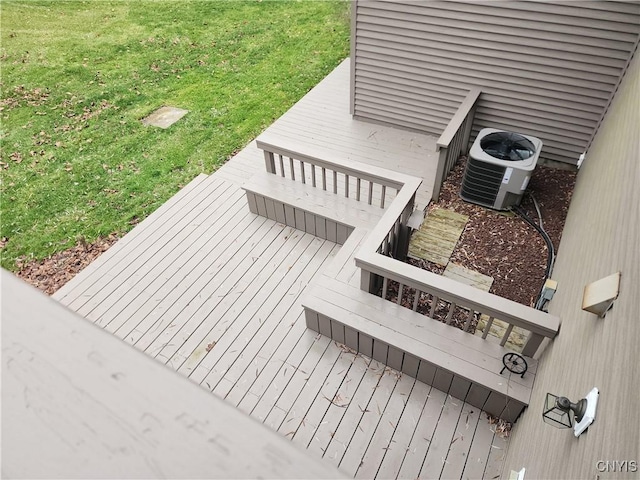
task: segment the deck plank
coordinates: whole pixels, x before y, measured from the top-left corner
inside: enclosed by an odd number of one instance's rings
[[[340,470],[350,476],[355,477],[357,471],[363,464],[363,458],[378,425],[382,417],[399,377],[395,373],[395,372],[387,367],[380,372],[381,377],[373,395],[367,405],[358,425],[358,427],[348,444],[346,451],[339,466]]]
[[[382,462],[387,453],[396,448],[396,446],[392,441],[393,436],[397,429],[399,421],[403,413],[416,380],[409,376],[396,373],[398,379],[392,395],[379,422],[375,432],[372,437],[361,464],[356,473],[356,478],[375,478]]]
[[[136,325],[147,316],[157,314],[168,308],[182,295],[197,284],[210,265],[210,257],[220,254],[219,250],[221,245],[232,243],[234,239],[231,232],[235,229],[257,228],[264,223],[264,219],[252,216],[245,211],[243,202],[239,201],[227,211],[231,218],[225,223],[221,216],[221,228],[208,230],[215,233],[211,236],[205,235],[199,240],[206,241],[206,246],[196,250],[189,259],[187,254],[180,262],[174,262],[174,267],[158,277],[156,283],[149,284],[121,310],[113,308],[102,314],[96,323],[112,333],[121,329],[125,335],[131,331],[124,326],[128,322],[132,325]],[[186,278],[183,272],[189,272]],[[128,342],[134,342],[132,337]]]
[[[190,347],[187,342],[183,348],[187,351],[196,351],[208,342],[213,336],[216,343],[214,348],[207,352],[200,364],[206,369],[211,370],[215,367],[226,372],[227,368],[217,364],[236,337],[253,319],[258,325],[268,313],[266,310],[276,307],[273,302],[277,302],[295,279],[289,274],[288,283],[284,281],[298,260],[309,261],[323,243],[312,236],[293,233],[284,230],[286,240],[268,263],[264,261],[264,268],[256,275],[242,279],[242,283],[238,286],[240,297],[227,305],[210,313],[188,340],[192,343]],[[207,319],[218,316],[220,320],[207,331],[208,325]],[[267,285],[272,281],[277,286],[274,290]],[[299,263],[294,274],[304,267]],[[192,347],[198,339],[202,339],[196,347]],[[178,369],[190,368],[190,364],[185,366]],[[239,343],[245,343],[243,338]],[[265,257],[269,256],[267,250]],[[225,304],[224,300],[219,305]]]
[[[481,410],[466,403],[465,403],[460,414],[454,436],[446,457],[444,469],[441,474],[441,478],[461,478],[465,467],[469,459],[469,454],[475,432],[479,422]]]
[[[195,307],[194,301],[198,302],[215,289],[215,281],[219,278],[224,278],[233,271],[250,252],[260,244],[258,238],[243,243],[237,242],[238,229],[235,230],[237,238],[225,237],[226,245],[223,252],[216,250],[211,251],[195,269],[189,270],[187,274],[182,273],[182,281],[165,296],[157,301],[148,301],[135,317],[107,325],[107,330],[112,331],[118,336],[130,343],[135,343],[150,327],[166,318],[171,322],[178,319],[183,323],[187,322],[192,313],[186,307]],[[252,216],[250,224],[240,230],[250,229],[256,236],[271,237],[277,234],[277,230],[262,217]],[[158,356],[158,352],[150,351],[151,356]],[[244,227],[244,222],[238,225]],[[212,263],[210,259],[216,259]]]
[[[262,420],[268,416],[271,410],[280,401],[279,408],[286,407],[287,411],[294,402],[319,363],[323,355],[332,343],[329,338],[309,332],[305,332],[304,341],[300,342],[300,351],[304,353],[304,357],[295,369],[282,368],[278,371],[284,374],[278,375],[269,384],[251,414]]]
[[[391,446],[390,453],[385,455],[376,476],[383,479],[392,478],[397,478],[404,459],[410,448],[411,441],[415,435],[421,435],[423,432],[417,431],[418,421],[423,410],[430,391],[431,387],[417,380],[407,400],[407,403],[401,417],[397,427],[391,438]]]
[[[85,317],[104,327],[116,319],[116,325],[120,325],[133,314],[140,319],[145,313],[137,311],[146,303],[155,305],[167,295],[169,285],[176,287],[183,281],[179,273],[190,266],[194,268],[210,254],[210,250],[206,248],[194,249],[192,245],[196,239],[205,245],[213,247],[224,238],[224,232],[228,232],[238,218],[242,224],[249,220],[245,211],[242,197],[231,194],[227,201],[212,210],[211,215],[204,221],[183,241],[180,247],[173,244],[168,244],[162,249],[161,260],[157,261],[152,267],[142,268],[125,283],[120,291],[116,290],[112,293]],[[119,310],[113,306],[116,302],[125,308]],[[215,225],[223,228],[217,229],[210,228]],[[108,331],[115,331],[112,327]]]
[[[328,379],[330,373],[336,363],[339,359],[342,351],[332,340],[318,360],[311,374],[307,377],[303,379],[296,373],[288,385],[289,389],[295,391],[299,391],[298,395],[281,395],[275,405],[286,413],[281,423],[276,428],[284,434],[283,429],[292,430],[297,430],[299,425],[303,424],[315,427],[319,426],[319,421],[317,417],[307,419],[306,416],[315,400],[319,397],[322,398],[322,389]],[[302,389],[296,388],[301,383],[295,381],[298,379],[304,383]]]
[[[305,249],[314,237],[295,233],[292,229],[282,228],[278,235],[267,247],[259,257],[246,260],[252,264],[248,269],[239,270],[237,279],[234,275],[226,285],[234,284],[222,292],[216,291],[214,300],[206,302],[193,317],[192,325],[197,325],[193,331],[182,329],[176,338],[172,339],[173,346],[169,352],[174,351],[173,355],[166,353],[173,367],[187,375],[201,363],[205,369],[212,369],[218,356],[216,350],[219,342],[226,342],[222,338],[240,314],[249,306],[253,309],[260,307],[257,299],[263,299],[269,294],[265,286],[272,275],[276,275],[273,283],[277,284],[291,262],[284,264],[290,254],[294,257],[289,260],[294,261],[299,255],[299,251],[295,249],[301,241]]]
[[[463,402],[448,395],[443,407],[434,433],[429,443],[429,447],[419,476],[426,478],[440,478],[446,463],[447,456],[455,438],[455,432],[460,415],[463,406]]]
[[[398,478],[418,478],[420,473],[439,421],[447,398],[446,394],[434,388],[432,388],[427,396],[426,402],[422,411],[416,428],[401,466]]]
[[[478,423],[473,437],[473,441],[469,452],[467,461],[463,472],[461,478],[473,479],[474,478],[482,478],[490,455],[491,446],[494,438],[495,432],[491,425],[487,422],[486,414],[480,412]]]
[[[269,358],[261,370],[256,370],[256,376],[248,388],[249,393],[256,399],[251,409],[252,410],[260,399],[267,393],[270,387],[289,380],[295,371],[299,369],[304,358],[313,344],[320,339],[316,333],[305,329],[304,314],[300,313],[276,350],[270,353]],[[243,398],[242,403],[247,404],[248,400]],[[275,395],[273,403],[278,399]],[[265,398],[271,398],[267,394]],[[286,384],[280,389],[282,390]]]
[[[343,349],[320,388],[319,394],[314,394],[314,399],[306,412],[299,411],[303,408],[302,401],[296,412],[296,405],[292,406],[291,414],[287,416],[283,429],[294,431],[293,442],[307,448],[311,443],[320,443],[315,434],[322,426],[323,419],[331,406],[347,406],[347,401],[339,392],[353,363],[355,355]]]
[[[371,359],[355,354],[352,357],[350,367],[338,391],[335,399],[335,403],[331,403],[314,434],[313,439],[306,448],[320,457],[324,455],[336,432],[343,419],[347,418],[347,412],[354,412],[348,410],[352,403],[355,399],[362,381],[368,369]]]
[[[499,478],[502,474],[502,468],[507,451],[508,439],[497,434],[495,434],[492,442],[490,451],[483,477],[487,479],[492,479]]]
[[[333,244],[315,239],[313,243],[304,253],[289,269],[285,276],[291,277],[287,281],[283,280],[276,289],[271,290],[269,297],[253,315],[249,323],[240,331],[236,337],[232,337],[233,329],[238,330],[241,323],[235,320],[230,329],[225,333],[225,337],[231,339],[224,353],[221,349],[215,352],[221,356],[215,365],[218,370],[225,371],[224,378],[231,381],[233,386],[239,380],[239,376],[251,365],[251,370],[255,369],[259,372],[265,364],[267,352],[276,350],[282,338],[280,332],[286,333],[287,329],[300,315],[299,308],[296,303],[307,282],[316,272],[333,248]],[[230,390],[215,388],[216,393],[221,396],[226,396]],[[234,355],[227,355],[231,348],[235,348]],[[238,352],[238,345],[247,345]],[[262,349],[264,353],[262,356],[257,355]],[[248,317],[249,313],[243,313],[243,317]],[[220,341],[215,348],[222,347]],[[277,329],[281,324],[284,329]],[[272,342],[266,343],[273,338]]]
[[[260,325],[259,329],[226,372],[225,377],[249,389],[269,362],[277,360],[276,353],[286,358],[299,338],[300,334],[289,336],[289,332],[293,329],[296,323],[304,323],[303,313],[298,301],[305,287],[311,279],[326,263],[331,261],[339,248],[326,241],[311,262],[305,266],[304,270],[287,292],[287,301],[280,301],[277,306]],[[302,328],[296,330],[302,333]]]
[[[377,387],[381,377],[380,373],[384,370],[384,366],[376,361],[364,356],[360,355],[366,365],[363,377],[359,384],[356,392],[351,401],[347,407],[343,417],[334,433],[328,446],[325,451],[323,456],[336,466],[338,466],[342,460],[351,439],[355,433],[362,417],[367,411],[367,407]]]
[[[193,324],[199,325],[205,309],[211,306],[215,306],[231,292],[242,277],[253,265],[252,258],[259,258],[282,233],[283,227],[273,223],[265,222],[265,226],[268,230],[262,238],[249,240],[249,257],[233,256],[230,262],[226,262],[212,279],[206,278],[205,285],[199,285],[200,290],[196,292],[190,291],[170,306],[169,310],[158,316],[152,315],[146,317],[129,333],[124,333],[122,328],[114,333],[119,336],[124,335],[136,344],[140,338],[145,337],[144,343],[140,346],[146,346],[149,340],[153,340],[165,334],[165,330],[172,325],[179,326],[174,323],[179,317],[181,329],[175,328],[176,334],[182,332],[181,336],[190,335]],[[172,343],[173,334],[168,330],[167,337],[162,348],[149,354],[170,360],[174,350],[180,347],[182,343]],[[213,280],[217,278],[223,279],[220,284]]]

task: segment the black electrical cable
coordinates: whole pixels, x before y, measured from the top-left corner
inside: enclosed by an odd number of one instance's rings
[[[513,206],[512,210],[519,215],[522,219],[536,230],[542,237],[547,245],[548,253],[547,263],[545,273],[545,281],[549,278],[551,270],[552,270],[555,257],[555,250],[552,241],[544,229],[533,221],[524,211],[520,206]],[[536,299],[535,305],[537,309],[543,309],[540,301],[544,287],[544,283]]]
[[[545,229],[541,211],[538,203],[533,194],[529,191],[529,195],[533,203],[537,213],[538,217],[538,224],[546,236],[548,234]],[[555,263],[556,255],[555,249],[552,248],[551,252],[552,254],[551,270],[548,272],[547,277],[548,279],[552,275],[553,267]],[[554,247],[552,243],[551,246]]]

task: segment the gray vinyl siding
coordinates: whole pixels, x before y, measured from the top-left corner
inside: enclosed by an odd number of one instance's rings
[[[558,290],[549,305],[549,312],[562,318],[562,326],[559,334],[542,354],[529,407],[519,420],[512,433],[502,478],[507,478],[511,470],[526,468],[526,478],[563,479],[638,479],[638,471],[604,473],[598,470],[597,460],[640,461],[640,402],[637,365],[640,324],[638,320],[638,299],[640,295],[640,188],[640,164],[638,154],[640,137],[640,55],[636,53],[587,154],[579,173],[558,251],[552,278],[558,282]],[[573,432],[554,429],[541,420],[546,392],[565,395],[575,402],[594,387],[600,390],[596,421],[579,439],[573,438]],[[581,310],[584,288],[588,284],[618,271],[622,273],[619,297],[604,319]]]
[[[574,164],[588,144],[640,36],[640,3],[600,2],[543,3],[535,2],[461,2],[377,1],[359,0],[354,3],[352,25],[352,111],[357,118],[375,121],[437,135],[441,133],[470,88],[476,86],[483,90],[476,112],[472,140],[480,128],[491,127],[515,130],[541,138],[544,143],[543,158]]]

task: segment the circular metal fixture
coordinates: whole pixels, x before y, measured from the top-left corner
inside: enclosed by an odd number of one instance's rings
[[[528,365],[525,359],[520,355],[516,353],[511,352],[504,355],[502,361],[504,366],[500,373],[502,374],[504,371],[506,369],[512,373],[519,374],[523,379],[525,371],[527,371]]]

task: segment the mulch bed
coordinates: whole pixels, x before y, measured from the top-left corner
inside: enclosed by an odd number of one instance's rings
[[[546,244],[538,232],[518,216],[509,213],[496,211],[462,201],[458,196],[467,158],[461,158],[442,187],[439,201],[429,205],[428,209],[446,208],[469,216],[469,220],[450,260],[495,279],[490,292],[528,306],[533,306],[543,284],[548,254]],[[534,170],[528,189],[538,202],[543,220],[543,225],[557,251],[576,180],[576,172],[562,169],[539,166]],[[538,218],[532,198],[526,193],[520,206],[536,223]],[[420,266],[435,273],[442,273],[442,267],[423,261]]]
[[[80,240],[75,246],[52,255],[44,260],[18,261],[17,265],[19,269],[16,273],[22,279],[50,295],[54,293],[115,243],[120,238],[116,235],[112,234],[107,237],[100,238],[95,242],[90,244]]]

